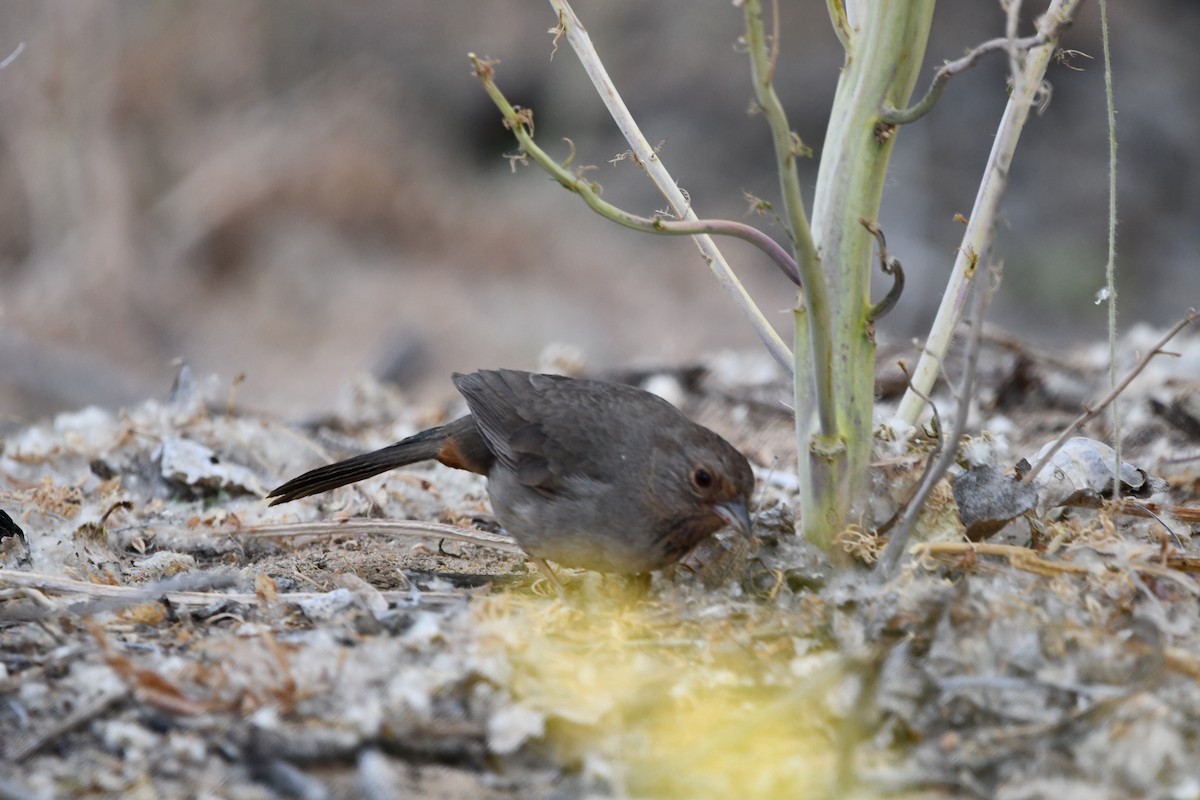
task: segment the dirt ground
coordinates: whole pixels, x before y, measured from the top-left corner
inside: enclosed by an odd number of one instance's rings
[[[560,599],[490,523],[483,479],[435,466],[401,470],[294,504],[268,509],[263,491],[317,463],[386,444],[462,410],[415,406],[395,390],[364,379],[338,413],[298,426],[240,410],[230,398],[205,398],[185,372],[169,397],[115,412],[88,408],[13,431],[0,452],[0,796],[164,798],[839,797],[1200,797],[1200,554],[1193,542],[1200,498],[1200,337],[1184,334],[1127,389],[1120,402],[1125,460],[1171,485],[1167,491],[1102,509],[1045,509],[1020,517],[983,542],[965,542],[949,481],[933,493],[898,576],[879,582],[867,568],[881,543],[863,530],[842,532],[837,567],[795,537],[794,455],[785,386],[758,356],[717,355],[692,368],[610,376],[649,385],[744,449],[757,471],[755,543],[719,537],[649,583],[566,571],[567,596]],[[970,432],[1004,471],[1051,440],[1107,385],[1103,347],[1051,355],[995,335],[984,346]],[[893,514],[920,476],[929,446],[920,437],[913,447],[879,446],[875,506],[880,520]],[[880,421],[896,401],[896,353],[881,352]],[[1157,337],[1138,328],[1121,342],[1123,370]],[[1110,441],[1106,415],[1087,424],[1079,435]],[[954,401],[939,394],[944,418]]]

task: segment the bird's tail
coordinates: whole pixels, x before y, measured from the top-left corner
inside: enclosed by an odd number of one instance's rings
[[[394,468],[432,459],[437,459],[450,434],[448,425],[427,430],[384,448],[311,470],[287,482],[270,492],[268,497],[273,498],[270,505],[281,504],[363,480]]]

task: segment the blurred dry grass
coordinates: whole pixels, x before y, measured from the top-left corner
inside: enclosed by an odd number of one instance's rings
[[[452,5],[369,2],[10,0],[0,7],[0,54],[27,48],[0,76],[0,407],[3,419],[25,419],[92,402],[115,405],[166,392],[177,356],[226,384],[245,371],[242,403],[291,414],[328,407],[353,373],[387,368],[414,391],[446,394],[448,370],[500,365],[528,368],[551,341],[578,344],[596,367],[640,360],[675,361],[723,346],[755,347],[753,336],[716,290],[689,242],[649,238],[611,228],[532,170],[512,176],[500,154],[514,149],[465,66],[468,49],[500,58],[499,80],[511,97],[535,108],[544,142],[571,135],[610,197],[643,211],[660,206],[634,168],[604,163],[622,148],[568,51],[549,61],[549,7],[512,2],[491,3],[465,15]],[[674,0],[652,4],[582,3],[579,9],[650,137],[668,139],[665,157],[704,214],[742,215],[742,189],[773,196],[763,125],[743,114],[750,96],[743,57],[735,49],[739,17],[725,3]],[[1196,8],[1162,0],[1113,10],[1122,141],[1124,318],[1167,322],[1200,293],[1193,263],[1197,192],[1190,145],[1200,121],[1194,98]],[[1019,151],[1000,249],[1010,270],[996,314],[1019,329],[1037,319],[1054,334],[1098,335],[1103,320],[1088,308],[1103,266],[1104,153],[1099,66],[1082,60],[1087,72],[1056,71],[1052,109],[1032,124]],[[961,79],[930,118],[902,134],[883,219],[891,244],[910,272],[910,290],[883,335],[916,334],[932,309],[959,232],[950,215],[967,210],[1002,99],[1003,65],[997,62]],[[779,82],[799,133],[817,149],[840,58],[820,2],[788,9]],[[928,52],[932,64],[1001,29],[993,3],[947,4]],[[728,247],[767,313],[788,307],[792,293],[759,256],[738,243]],[[1088,16],[1073,28],[1068,45],[1098,55],[1095,21]]]

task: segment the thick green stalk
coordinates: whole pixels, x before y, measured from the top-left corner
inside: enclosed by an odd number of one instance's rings
[[[877,0],[862,20],[840,78],[821,157],[812,215],[812,235],[822,265],[831,311],[832,356],[828,365],[834,390],[834,411],[841,442],[830,442],[821,435],[823,426],[817,424],[820,401],[813,393],[814,382],[797,379],[795,392],[804,534],[824,549],[847,523],[861,521],[868,493],[868,471],[872,436],[875,351],[873,330],[868,319],[873,238],[859,220],[876,220],[896,130],[881,120],[881,109],[905,107],[919,75],[935,4],[934,0]],[[806,283],[796,314],[796,354],[813,352],[812,327],[803,295],[812,293]]]

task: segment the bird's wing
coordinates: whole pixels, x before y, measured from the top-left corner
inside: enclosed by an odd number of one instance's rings
[[[576,491],[592,482],[602,482],[608,470],[597,458],[598,451],[612,456],[614,437],[624,436],[620,409],[613,403],[624,395],[624,387],[516,371],[500,370],[453,376],[455,384],[466,400],[480,432],[499,461],[514,471],[522,484],[549,493]]]

